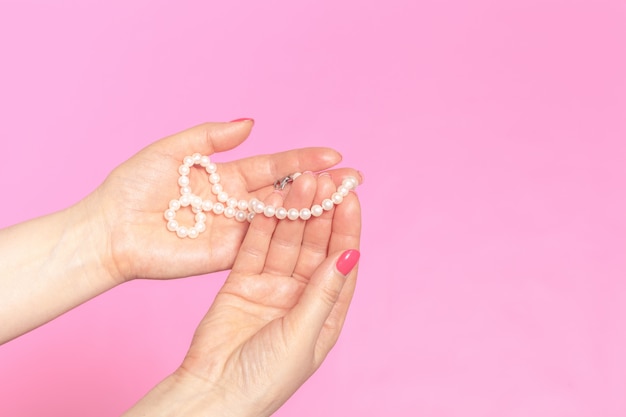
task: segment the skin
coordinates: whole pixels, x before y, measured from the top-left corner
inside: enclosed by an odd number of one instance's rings
[[[0,326],[0,344],[27,332],[95,296],[122,283],[137,278],[167,279],[202,274],[232,268],[230,275],[197,330],[191,346],[180,367],[127,412],[127,416],[271,415],[321,364],[340,334],[355,287],[356,268],[345,277],[335,266],[340,254],[359,247],[361,225],[358,198],[351,191],[342,204],[310,221],[280,221],[260,215],[249,225],[219,216],[207,215],[207,230],[196,239],[181,239],[166,229],[163,213],[170,199],[178,195],[177,170],[184,156],[197,152],[208,155],[234,148],[248,137],[254,122],[247,120],[231,123],[207,123],[155,142],[115,169],[100,187],[82,201],[65,210],[0,230],[0,320],[8,325]],[[348,168],[332,170],[322,175],[304,174],[282,192],[273,192],[273,180],[295,172],[328,170],[342,159],[336,151],[326,148],[308,148],[217,164],[224,188],[238,198],[258,198],[274,205],[305,207],[328,197],[347,174],[362,180],[357,172]],[[205,172],[197,169],[190,176],[194,194],[209,195]]]

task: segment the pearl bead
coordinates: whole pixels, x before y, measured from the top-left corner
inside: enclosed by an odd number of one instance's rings
[[[314,217],[318,217],[321,216],[324,210],[321,205],[313,205],[311,208],[311,213]]]
[[[334,204],[340,204],[343,200],[343,196],[337,192],[336,192],[332,194],[331,199],[332,200]]]
[[[240,222],[244,222],[247,218],[247,214],[245,211],[239,210],[235,215],[236,220]]]
[[[227,202],[228,198],[229,200],[229,196],[226,192],[222,191],[216,195],[218,200],[219,201],[223,203]]]
[[[178,236],[178,237],[182,238],[186,237],[188,233],[188,229],[186,227],[182,226],[180,226],[177,230],[176,228],[176,232]]]
[[[274,206],[270,205],[266,205],[264,210],[263,212],[266,217],[272,217],[275,215],[276,209]]]
[[[237,208],[240,210],[244,210],[244,211],[248,209],[248,201],[244,200],[239,200],[237,204]]]
[[[178,182],[179,186],[183,187],[188,186],[190,182],[189,177],[183,175],[179,177]]]
[[[192,212],[195,214],[202,212],[202,210],[201,206],[192,206]]]
[[[210,159],[208,156],[204,155],[200,158],[200,164],[201,166],[206,168],[210,163]]]
[[[349,188],[343,185],[342,185],[337,188],[337,193],[338,193],[343,197],[347,196],[350,190],[349,189]]]
[[[283,207],[281,207],[277,209],[275,213],[276,218],[280,220],[285,219],[287,216],[287,210]]]
[[[180,175],[187,175],[190,173],[190,169],[189,166],[185,165],[181,165],[180,167],[179,165],[178,171]]]
[[[230,218],[231,218],[235,216],[236,212],[235,208],[231,207],[227,207],[224,209],[224,213],[225,217]]]
[[[216,173],[213,173],[209,175],[209,182],[212,184],[216,184],[220,182],[220,175]]]
[[[202,155],[199,153],[194,153],[192,156],[192,157],[194,164],[196,164],[200,163],[200,162]]]
[[[342,185],[351,190],[355,189],[358,185],[358,181],[355,177],[349,176],[351,177],[347,177],[343,180]]]
[[[256,214],[257,213],[251,212],[249,212],[247,216],[247,220],[251,223],[254,218]]]
[[[170,200],[169,204],[169,208],[173,210],[177,210],[180,209],[181,205],[179,201],[180,200],[176,200],[172,199],[174,200]]]
[[[193,166],[194,164],[193,158],[190,156],[185,156],[183,160],[183,164],[189,167]]]
[[[195,217],[196,222],[202,222],[202,223],[206,222],[207,217],[205,213],[204,212],[200,212],[196,214]]]
[[[194,239],[198,237],[199,235],[199,231],[194,227],[190,227],[192,228],[189,228],[187,236],[190,238]]]
[[[168,221],[167,225],[167,229],[170,231],[174,232],[178,229],[179,225],[177,221],[172,219],[173,220]]]
[[[219,202],[218,202],[213,205],[213,209],[212,209],[215,214],[219,214],[218,215],[223,213],[225,208],[223,204]]]
[[[191,188],[188,186],[183,186],[185,187],[181,187],[180,190],[181,195],[186,194],[191,194]]]
[[[302,208],[299,213],[299,217],[303,220],[308,220],[311,216],[311,210],[306,208]]]
[[[200,234],[206,230],[206,224],[203,222],[196,222],[196,223],[194,227]]]
[[[201,208],[202,202],[204,201],[200,198],[202,197],[197,196],[193,195],[190,202],[191,206],[197,208]]]
[[[298,219],[300,214],[299,210],[292,208],[287,211],[287,216],[290,220],[294,220]]]
[[[186,207],[190,205],[191,201],[191,195],[189,194],[184,194],[180,197],[179,201],[182,207]]]
[[[212,210],[213,206],[213,202],[212,202],[208,200],[205,200],[202,202],[201,209],[207,212]]]
[[[214,184],[212,187],[212,192],[214,195],[218,195],[219,193],[223,191],[223,189],[222,185],[218,183],[219,184]]]
[[[227,201],[227,206],[232,207],[237,207],[237,203],[238,203],[237,199],[233,197],[229,197]]]
[[[329,199],[324,199],[322,202],[322,206],[325,211],[328,211],[332,209],[334,205],[333,201]]]
[[[253,209],[255,213],[263,213],[265,208],[265,204],[262,202],[257,200],[257,201]]]
[[[216,172],[217,168],[216,164],[212,162],[210,162],[205,168],[205,169],[207,172],[207,173],[211,174]]]

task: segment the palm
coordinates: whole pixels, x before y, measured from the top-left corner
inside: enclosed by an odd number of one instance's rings
[[[310,325],[306,309],[302,310],[304,294],[315,276],[328,261],[328,255],[343,249],[358,247],[360,228],[360,213],[356,196],[350,195],[341,206],[305,223],[299,220],[279,222],[264,217],[255,219],[245,238],[230,275],[198,329],[182,369],[208,380],[218,380],[225,384],[239,387],[243,397],[253,401],[262,398],[275,398],[282,402],[316,370],[338,337],[354,288],[354,276],[346,283],[328,315],[322,320],[317,331]],[[298,207],[319,200],[335,186],[329,176],[320,177],[316,182],[312,175],[297,181],[285,200],[285,205]],[[273,204],[282,198],[274,193],[268,200]]]
[[[223,216],[207,216],[207,230],[196,239],[180,239],[166,229],[163,214],[170,200],[179,197],[178,176],[177,170],[184,156],[197,152],[209,155],[219,151],[228,150],[243,141],[249,132],[249,128],[236,123],[204,125],[165,139],[146,148],[113,171],[95,195],[98,197],[108,231],[110,254],[118,273],[125,279],[142,277],[149,278],[173,278],[217,271],[229,268],[232,264],[248,226]],[[278,175],[285,175],[298,170],[323,170],[338,162],[339,158],[336,152],[322,148],[310,148],[244,159],[218,165],[224,187],[239,198],[263,198],[271,191],[273,182]],[[193,193],[202,196],[210,195],[206,171],[192,169],[190,176]],[[181,208],[178,215],[181,222],[192,221],[191,212]]]

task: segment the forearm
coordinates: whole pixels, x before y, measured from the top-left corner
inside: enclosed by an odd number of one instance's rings
[[[87,208],[87,203],[83,202],[68,209],[0,230],[0,324],[0,344],[5,342],[39,326],[93,297],[115,286],[115,282],[102,265],[102,255],[106,250],[106,243],[102,239],[101,225],[95,223]]]

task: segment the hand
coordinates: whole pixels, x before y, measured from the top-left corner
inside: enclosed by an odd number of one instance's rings
[[[356,284],[356,268],[349,271],[358,258],[358,252],[347,250],[359,248],[361,223],[359,202],[352,191],[339,206],[317,218],[292,221],[256,216],[251,224],[228,278],[197,330],[188,353],[181,367],[133,408],[127,415],[164,415],[193,416],[198,415],[267,416],[281,406],[320,365],[339,336]],[[293,184],[285,199],[284,207],[304,207],[327,197],[336,187],[330,175],[320,175],[316,181],[314,175],[301,175]],[[265,202],[277,206],[281,205],[282,195],[273,192]],[[338,267],[336,262],[347,253],[349,260]]]
[[[113,171],[106,180],[84,203],[90,212],[96,212],[105,237],[103,247],[103,263],[117,283],[136,278],[176,278],[227,269],[231,267],[248,225],[222,216],[207,215],[207,230],[194,240],[178,238],[175,234],[166,230],[163,214],[170,200],[179,196],[178,169],[183,158],[196,152],[207,155],[231,149],[243,142],[250,132],[253,122],[249,120],[240,122],[205,124],[161,140],[147,147]],[[338,163],[342,157],[335,151],[325,148],[307,148],[269,155],[263,155],[217,165],[224,187],[240,198],[264,198],[271,192],[273,183],[276,179],[296,172],[325,170]],[[192,191],[201,196],[210,195],[208,175],[204,170],[192,168],[190,175]],[[183,218],[185,209],[181,209],[179,218]]]

